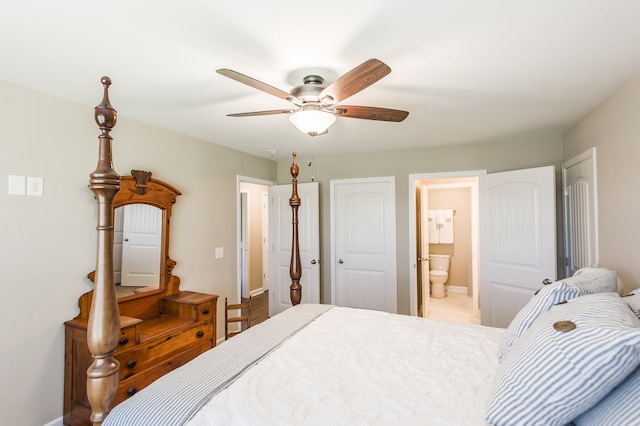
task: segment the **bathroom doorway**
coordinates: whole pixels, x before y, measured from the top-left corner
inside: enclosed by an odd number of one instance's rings
[[[411,294],[411,314],[428,317],[430,308],[434,311],[444,303],[450,302],[459,305],[459,300],[468,300],[468,314],[476,324],[480,317],[479,239],[479,175],[485,174],[484,170],[464,172],[412,175],[410,179],[411,187],[411,225],[412,252],[414,261]],[[429,273],[429,255],[442,254],[451,256],[448,279],[445,284],[445,292],[447,296],[443,299],[433,299],[429,297],[430,290]],[[444,212],[452,215],[452,238],[442,239],[429,237],[429,229],[436,217],[437,212]],[[454,297],[448,298],[449,293]]]

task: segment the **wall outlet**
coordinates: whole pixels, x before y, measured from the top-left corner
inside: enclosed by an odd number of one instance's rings
[[[27,177],[27,196],[43,196],[43,178],[39,177]]]

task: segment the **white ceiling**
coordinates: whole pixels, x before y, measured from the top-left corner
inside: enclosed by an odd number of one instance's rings
[[[107,75],[113,80],[109,99],[121,115],[267,158],[270,150],[277,150],[276,158],[288,158],[292,151],[320,156],[367,151],[381,151],[555,135],[563,133],[640,69],[640,0],[327,0],[316,2],[293,0],[261,0],[225,2],[212,0],[113,0],[106,2],[79,0],[0,0],[0,79],[94,107],[101,98],[100,76]],[[373,56],[392,67],[391,74],[342,103],[408,110],[411,115],[401,124],[339,117],[327,134],[312,138],[296,130],[285,115],[235,118],[225,114],[250,111],[289,108],[292,104],[217,74],[217,68],[230,68],[286,91],[300,83],[305,70],[319,72],[329,82]]]

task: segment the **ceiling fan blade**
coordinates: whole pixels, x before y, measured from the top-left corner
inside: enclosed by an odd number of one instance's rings
[[[288,114],[292,113],[296,110],[292,109],[280,109],[278,110],[272,110],[260,111],[241,113],[227,114],[227,116],[234,117],[258,116],[265,115]]]
[[[386,108],[361,106],[356,106],[340,105],[335,107],[336,115],[343,117],[394,122],[402,122],[409,114],[409,112],[405,111]]]
[[[288,101],[292,102],[295,100],[300,101],[289,93],[269,85],[253,78],[229,69],[219,69],[215,71],[222,75],[259,90]]]
[[[339,102],[366,88],[387,75],[391,72],[390,67],[377,59],[371,58],[340,77],[322,91],[319,97],[322,99],[327,96],[331,96],[334,102]]]

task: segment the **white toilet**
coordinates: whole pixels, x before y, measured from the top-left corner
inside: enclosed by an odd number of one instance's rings
[[[445,284],[448,279],[448,274],[451,256],[443,254],[431,254],[429,263],[430,267],[429,277],[431,284],[431,297],[438,298],[442,298],[446,297]]]

